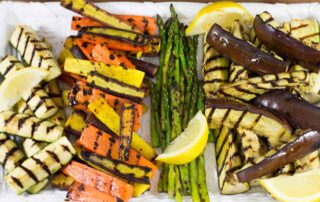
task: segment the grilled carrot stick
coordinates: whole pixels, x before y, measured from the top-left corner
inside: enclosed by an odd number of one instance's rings
[[[100,191],[99,190],[87,185],[76,182],[74,183],[73,183],[68,192],[66,197],[69,201],[76,202],[115,202],[122,201],[118,199],[118,198]]]
[[[71,23],[71,29],[74,30],[78,31],[82,28],[84,27],[95,26],[106,26],[101,23],[92,19],[87,17],[73,16]]]
[[[88,111],[88,107],[87,109],[88,104],[100,98],[104,98],[111,107],[119,114],[120,114],[122,106],[127,103],[133,103],[133,102],[127,99],[108,94],[98,89],[92,88],[86,85],[85,83],[81,82],[77,82],[72,88],[69,95],[69,102],[74,108],[75,109],[84,111]],[[140,119],[142,115],[142,105],[135,103],[134,102],[135,107],[134,118],[134,123],[133,127],[134,131],[137,131],[140,127]]]
[[[76,182],[84,184],[95,188],[100,191],[118,198],[124,201],[128,201],[132,197],[133,193],[133,186],[117,178],[95,169],[75,161],[73,161],[61,170],[65,174],[73,178]]]
[[[135,69],[135,67],[131,61],[123,54],[118,51],[114,51],[109,49],[105,44],[98,44],[93,48],[92,53],[92,57],[94,61],[101,62],[105,63],[109,65],[119,65],[124,67],[129,68]]]
[[[91,43],[86,42],[80,39],[76,39],[76,41],[75,39],[76,43],[82,52],[89,60],[93,60],[93,58],[91,54],[93,49],[94,49],[95,45]]]
[[[119,159],[119,143],[120,145],[119,137],[107,133],[99,129],[92,125],[88,124],[86,128],[83,131],[77,143],[84,147],[84,148],[97,154],[103,156],[109,156],[114,159]],[[157,170],[156,166],[133,149],[130,149],[129,152],[128,160],[124,160],[124,162],[129,164],[142,166],[152,168],[152,176],[154,176]]]

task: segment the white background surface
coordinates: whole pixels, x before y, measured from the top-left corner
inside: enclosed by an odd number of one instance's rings
[[[68,35],[77,34],[70,30],[71,17],[76,14],[63,8],[57,3],[32,3],[10,2],[2,1],[0,4],[0,58],[11,52],[8,44],[8,40],[14,28],[18,24],[26,24],[31,26],[38,32],[40,36],[45,37],[53,46],[56,56],[63,45],[64,40]],[[292,5],[280,4],[244,3],[242,5],[245,7],[254,15],[266,10],[272,14],[274,18],[280,21],[288,21],[292,18],[312,18],[320,20],[320,4],[316,3],[304,4],[290,4]],[[211,201],[224,202],[238,202],[275,201],[260,189],[254,189],[247,193],[243,194],[228,196],[221,196],[218,191],[217,185],[213,144],[208,144],[205,154],[206,158],[207,181],[209,188]],[[159,13],[164,19],[170,15],[169,10],[169,3],[144,3],[122,2],[115,2],[113,3],[101,3],[98,5],[110,12],[117,14],[126,14],[154,16]],[[0,170],[0,202],[54,202],[63,201],[67,192],[49,188],[37,195],[27,195],[17,196],[9,190],[3,181],[1,169]],[[181,21],[189,24],[196,14],[205,4],[201,3],[173,3]],[[136,199],[132,199],[132,201],[169,201],[165,194],[158,194],[156,185],[157,178],[152,184],[151,191]],[[148,113],[142,117],[142,127],[139,133],[149,141],[149,115]],[[189,197],[185,200],[191,201]]]

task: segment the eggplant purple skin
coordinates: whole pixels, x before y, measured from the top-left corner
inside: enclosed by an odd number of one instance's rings
[[[206,107],[209,108],[229,109],[237,110],[242,111],[254,113],[263,115],[264,116],[275,120],[282,124],[282,125],[290,131],[292,131],[292,127],[291,126],[287,121],[286,119],[285,119],[281,116],[279,116],[275,113],[269,112],[269,111],[259,107],[245,103],[240,102],[232,100],[224,99],[211,99],[206,102]]]
[[[267,108],[265,109],[271,110],[283,117],[296,129],[311,129],[316,130],[320,132],[320,122],[319,124],[320,116],[320,108],[313,105],[304,100],[303,100],[292,94],[286,90],[274,90],[266,93],[258,97],[254,100],[254,104],[260,107]]]
[[[309,130],[303,132],[297,136],[295,140],[287,144],[279,150],[272,155],[253,165],[245,169],[239,171],[235,174],[237,179],[241,182],[249,182],[258,178],[265,176],[290,163],[297,159],[301,158],[310,153],[319,149],[320,147],[320,135],[318,131],[313,130]]]
[[[208,33],[206,40],[208,44],[223,55],[228,58],[233,62],[239,65],[243,66],[247,68],[251,71],[256,73],[260,75],[271,74],[275,74],[283,72],[286,72],[289,67],[290,62],[286,61],[282,61],[277,59],[271,55],[264,52],[257,48],[253,45],[243,40],[234,37],[231,33],[226,31],[217,24],[214,24]]]
[[[133,57],[128,57],[129,60],[135,65],[138,70],[145,72],[148,76],[153,77],[155,76],[158,70],[159,66],[158,66],[154,64],[150,63],[137,59]]]
[[[276,29],[270,25],[263,21],[259,15],[257,15],[254,20],[253,26],[256,34],[259,40],[270,49],[277,53],[281,56],[285,57],[301,64],[308,69],[315,72],[318,72],[320,67],[320,51],[310,47],[291,37],[285,33],[281,31]]]

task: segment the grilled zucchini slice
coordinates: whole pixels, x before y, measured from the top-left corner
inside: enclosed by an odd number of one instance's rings
[[[53,142],[61,137],[63,132],[63,127],[59,126],[48,121],[42,121],[36,117],[24,114],[17,113],[10,111],[0,112],[0,132],[3,132],[27,138],[31,138],[35,140],[49,142]]]
[[[56,172],[60,169],[65,165],[70,162],[74,154],[76,153],[73,147],[69,141],[66,137],[61,137],[61,138],[47,146],[42,150],[30,158],[26,159],[21,165],[17,167],[4,177],[5,180],[11,189],[15,191],[18,194],[20,194],[39,182],[40,182]]]
[[[258,135],[256,134],[251,130],[244,129],[240,127],[237,130],[238,133],[240,137],[239,139],[240,139],[241,150],[243,154],[245,163],[254,163],[261,155],[261,147]]]
[[[49,179],[44,179],[44,180],[40,182],[35,185],[34,185],[28,189],[28,193],[33,194],[37,194],[46,188],[46,187],[49,183]]]
[[[8,77],[14,72],[20,69],[24,68],[24,67],[21,63],[16,57],[11,55],[7,55],[7,56],[3,58],[0,64],[0,72],[2,76],[6,78]]]
[[[231,173],[242,167],[242,163],[241,158],[237,144],[236,139],[236,134],[230,129],[226,127],[222,127],[218,136],[216,146],[217,169],[218,175],[218,183],[220,190],[221,194],[235,194],[244,192],[249,191],[250,187],[248,183],[240,183],[233,177]]]
[[[28,158],[29,158],[40,151],[41,150],[46,146],[47,146],[47,143],[43,142],[39,142],[32,139],[27,138],[23,141],[22,145],[25,153]]]
[[[47,44],[40,39],[40,38],[31,27],[22,25],[18,25],[15,30],[11,37],[10,42],[14,48],[16,48],[21,55],[25,62],[29,65],[33,67],[37,67],[42,68],[50,72],[46,78],[47,81],[51,80],[59,76],[61,72],[58,62],[55,60],[51,51]]]

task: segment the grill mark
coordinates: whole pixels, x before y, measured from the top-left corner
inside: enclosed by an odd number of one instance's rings
[[[10,151],[6,153],[5,157],[2,164],[3,164],[4,167],[6,167],[6,164],[10,157],[17,151],[18,151],[18,148],[17,147],[13,147]]]
[[[16,48],[18,49],[21,39],[22,34],[24,30],[24,28],[21,28],[20,31],[17,42]]]
[[[36,164],[40,165],[43,170],[50,176],[52,174],[48,166],[44,163],[35,157],[33,156],[31,157],[36,163]]]
[[[19,166],[27,173],[30,178],[32,178],[37,184],[39,182],[38,178],[34,175],[34,173],[27,168],[22,165]]]
[[[211,109],[208,116],[208,123],[210,124],[212,121],[212,117],[215,110],[216,109],[212,108]]]
[[[33,89],[30,94],[25,101],[28,103],[35,95],[35,93]]]
[[[220,157],[222,150],[224,146],[225,145],[229,135],[230,130],[229,132],[228,130],[228,133],[224,138],[220,148],[219,149],[216,156],[217,159]]]
[[[313,37],[319,35],[319,31],[318,33],[314,33],[309,35],[304,36],[299,38],[299,40],[305,40],[305,39]]]
[[[228,67],[218,66],[217,67],[209,68],[211,69],[206,69],[204,70],[204,74],[206,74],[216,71],[228,71]]]
[[[14,118],[17,114],[18,113],[14,113],[12,114],[8,117],[9,118],[5,120],[5,125],[8,125]]]
[[[204,84],[208,84],[216,82],[224,83],[226,80],[222,79],[212,79],[210,80],[206,80],[205,79]]]
[[[4,77],[6,77],[6,76],[15,65],[14,63],[11,63],[7,68],[3,74]]]
[[[8,136],[4,137],[6,138],[0,140],[0,147],[6,143],[6,141],[10,140]]]
[[[239,86],[234,86],[234,89],[240,92],[246,93],[247,94],[251,94],[257,96],[260,94],[253,92],[252,92],[247,89],[244,89]]]
[[[247,69],[243,68],[236,72],[236,75],[235,75],[233,80],[230,82],[233,82],[238,79],[238,78],[241,74],[245,72],[245,70]],[[236,69],[235,67],[234,69]]]
[[[24,187],[19,179],[15,177],[11,176],[11,178],[14,182],[16,184],[21,188],[23,189]]]
[[[295,30],[306,27],[309,25],[307,24],[304,24],[300,25],[296,27],[291,27],[291,31],[294,30]]]
[[[262,116],[260,113],[257,118],[253,123],[251,128],[250,129],[250,130],[254,128],[255,126],[259,121]]]
[[[56,127],[55,123],[54,125],[53,125],[49,127],[47,127],[47,130],[46,128],[47,132],[48,133]]]
[[[36,49],[34,46],[33,48],[30,60],[29,64],[30,63],[32,65],[35,54]]]
[[[31,110],[35,113],[41,106],[42,105],[44,104],[44,100],[42,99],[41,98],[37,104],[34,109]]]
[[[38,123],[34,122],[31,127],[31,139],[34,135],[35,131],[36,131],[40,124],[41,123]]]
[[[221,125],[223,126],[225,121],[226,121],[228,117],[231,110],[232,109],[226,109],[227,111],[224,115],[224,116],[221,121]]]
[[[273,19],[273,17],[269,16],[271,17],[270,18],[266,19],[267,20],[263,22],[268,23],[272,21]]]
[[[42,55],[41,57],[40,55],[40,61],[39,59],[38,67],[41,67],[43,59]]]
[[[222,163],[221,167],[218,171],[218,176],[220,176],[222,171],[225,166],[226,161],[229,151],[228,149],[227,154]]]
[[[25,46],[23,50],[23,52],[21,56],[23,58],[25,58],[25,54],[28,47],[29,39],[30,41],[30,36],[28,36],[26,41]]]
[[[223,58],[223,56],[221,55],[217,55],[215,56],[211,56],[205,61],[205,65],[206,65],[211,62],[218,59]]]
[[[239,118],[237,122],[234,126],[235,129],[237,130],[241,122],[245,115],[246,115],[247,111],[243,111]]]
[[[27,117],[20,118],[18,121],[18,130],[20,130],[23,126],[23,125],[26,121],[28,119],[32,117],[33,116],[25,116]]]
[[[60,165],[61,165],[60,161],[58,157],[54,152],[50,151],[46,151],[52,158],[53,159]]]

